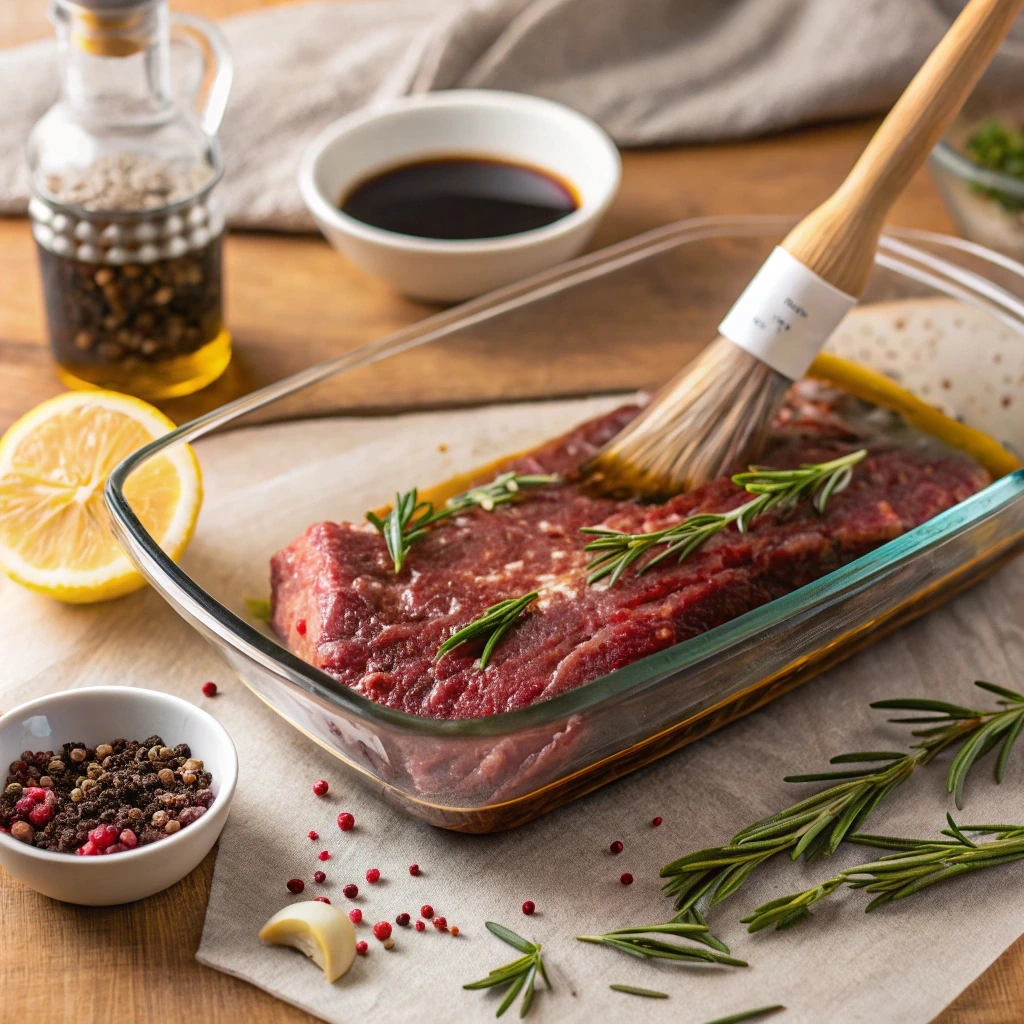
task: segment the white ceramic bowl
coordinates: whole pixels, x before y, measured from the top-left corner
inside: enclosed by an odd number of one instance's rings
[[[447,302],[470,298],[575,256],[586,244],[617,191],[622,166],[616,146],[599,126],[579,113],[548,100],[507,92],[484,90],[454,90],[404,98],[356,112],[333,123],[309,145],[298,173],[302,198],[329,242],[359,267],[409,296]],[[423,239],[372,227],[338,210],[338,202],[355,184],[387,168],[418,159],[451,155],[496,157],[544,168],[570,183],[579,194],[579,209],[547,226],[499,238],[461,241]]]
[[[10,874],[32,888],[57,900],[84,905],[113,905],[141,899],[169,887],[193,870],[213,847],[226,821],[237,778],[237,754],[228,733],[212,716],[184,700],[165,693],[131,687],[94,687],[68,690],[34,699],[0,715],[0,768],[7,776],[7,766],[25,750],[56,750],[64,742],[81,741],[93,746],[118,738],[142,739],[157,733],[170,747],[185,742],[213,776],[211,788],[217,797],[206,814],[171,837],[147,846],[107,856],[82,857],[37,849],[0,832],[0,863]]]

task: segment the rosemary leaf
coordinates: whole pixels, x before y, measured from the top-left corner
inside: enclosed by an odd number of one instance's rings
[[[503,941],[526,954],[533,954],[539,947],[505,927],[495,922],[486,922],[485,926],[490,932]]]
[[[727,945],[709,931],[690,934],[692,940],[705,944],[725,954],[729,954],[730,950]],[[707,929],[707,922],[703,915],[693,906],[674,917],[673,921],[703,925]]]
[[[867,456],[867,450],[859,450],[831,461],[790,470],[774,470],[752,466],[749,472],[733,475],[732,482],[756,497],[726,513],[698,513],[671,527],[647,533],[631,534],[599,526],[584,527],[580,531],[595,538],[583,549],[596,555],[589,564],[588,583],[593,584],[607,578],[609,586],[613,586],[630,566],[639,559],[648,557],[636,574],[640,574],[674,555],[679,563],[717,533],[733,523],[744,533],[753,519],[773,509],[788,510],[807,497],[811,497],[816,511],[823,514],[829,497],[845,488],[850,482],[853,467]],[[656,554],[651,553],[663,544],[665,549]]]
[[[271,618],[271,606],[269,600],[261,599],[245,599],[246,609],[251,617],[260,621],[269,622]]]
[[[490,607],[480,616],[460,629],[445,641],[438,649],[434,659],[439,659],[452,650],[471,640],[488,638],[480,658],[480,669],[485,668],[495,647],[516,622],[525,610],[539,595],[539,591],[532,591],[527,594],[517,598],[506,599]]]
[[[515,977],[496,1013],[496,1017],[501,1017],[513,1002],[526,981],[528,973],[532,973],[533,968],[527,968],[526,972],[521,973]]]
[[[410,547],[428,533],[428,527],[476,506],[490,513],[498,506],[519,499],[523,490],[541,487],[555,482],[558,478],[552,475],[507,472],[498,475],[490,482],[449,498],[444,508],[436,509],[431,501],[419,501],[417,489],[396,494],[394,503],[386,516],[382,517],[371,511],[366,513],[366,518],[383,536],[396,573],[401,572]]]
[[[659,999],[665,999],[669,998],[669,994],[654,990],[622,984],[610,984],[609,988],[614,991],[643,997]]]
[[[736,1014],[706,1022],[706,1024],[741,1024],[741,1022],[752,1020],[758,1017],[765,1016],[785,1009],[785,1006],[778,1004],[763,1007],[740,1012]]]
[[[465,990],[478,990],[505,985],[509,986],[496,1012],[496,1017],[501,1017],[514,1002],[519,993],[523,992],[519,1015],[521,1019],[527,1015],[534,999],[536,976],[540,975],[548,989],[552,989],[541,956],[541,945],[529,941],[496,922],[487,921],[484,926],[499,939],[524,953],[523,957],[492,970],[486,978],[462,985]]]
[[[660,959],[696,963],[712,963],[730,966],[747,967],[747,962],[710,948],[693,947],[649,937],[650,935],[667,933],[679,937],[688,937],[694,933],[707,933],[707,925],[696,925],[679,922],[671,922],[667,924],[642,926],[619,929],[598,935],[577,936],[578,941],[605,945],[634,956],[646,959]]]
[[[532,1004],[535,991],[535,982],[537,971],[537,966],[535,962],[528,970],[525,992],[521,1003],[519,1015],[521,1019],[526,1016]]]

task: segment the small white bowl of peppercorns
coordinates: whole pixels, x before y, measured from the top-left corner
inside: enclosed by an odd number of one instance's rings
[[[237,779],[237,754],[228,733],[211,715],[182,699],[154,690],[114,686],[73,689],[41,697],[14,708],[0,716],[0,768],[7,767],[0,795],[0,864],[13,876],[43,894],[62,901],[86,905],[112,905],[138,900],[169,887],[193,870],[211,850],[225,823]]]

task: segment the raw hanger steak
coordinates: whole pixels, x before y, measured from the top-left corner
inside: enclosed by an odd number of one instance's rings
[[[986,486],[990,475],[971,458],[907,427],[897,415],[868,405],[820,383],[805,380],[792,388],[762,462],[778,469],[826,461],[865,446],[870,450],[846,489],[832,496],[822,516],[807,501],[787,512],[771,512],[755,520],[746,533],[726,528],[680,564],[669,558],[643,575],[627,571],[614,586],[587,583],[587,539],[580,527],[601,525],[631,533],[659,530],[697,512],[723,512],[750,498],[726,477],[659,505],[587,496],[571,478],[575,470],[639,411],[630,405],[593,420],[499,468],[527,474],[553,473],[566,482],[529,491],[521,500],[492,509],[473,508],[438,524],[411,548],[398,574],[381,535],[370,523],[317,523],[272,558],[272,625],[291,651],[377,703],[431,718],[471,718],[521,708],[572,689],[655,652],[689,639],[804,585],[917,526]],[[441,643],[499,601],[541,591],[494,650],[485,670],[478,667],[482,643],[469,642],[436,659]]]

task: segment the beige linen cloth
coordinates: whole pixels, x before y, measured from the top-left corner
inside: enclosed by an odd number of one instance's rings
[[[461,87],[492,88],[534,93],[561,101],[597,119],[622,146],[713,140],[763,134],[792,126],[865,114],[889,107],[950,22],[960,0],[517,0],[352,0],[288,5],[228,19],[222,23],[237,63],[235,85],[221,133],[227,170],[223,193],[231,225],[296,231],[312,229],[294,181],[301,154],[310,139],[333,120],[364,105],[410,93]],[[0,54],[0,213],[22,212],[28,199],[23,146],[33,123],[57,96],[55,44],[45,41]],[[176,75],[183,91],[194,77],[194,62],[177,53]],[[1022,75],[1019,57],[1005,55],[998,73]]]
[[[715,929],[751,967],[740,969],[640,962],[615,951],[576,942],[573,936],[668,919],[670,907],[659,891],[658,869],[683,852],[724,841],[738,828],[793,801],[808,790],[781,782],[786,773],[820,770],[830,756],[848,750],[902,748],[909,736],[867,706],[872,699],[915,694],[988,705],[991,699],[969,685],[976,676],[1018,688],[1024,684],[1024,567],[1022,561],[772,705],[622,781],[508,834],[465,836],[434,830],[395,810],[251,695],[203,641],[151,590],[102,607],[67,608],[0,583],[0,640],[4,654],[0,707],[67,686],[118,683],[170,690],[208,709],[224,723],[239,748],[241,780],[219,850],[199,960],[257,985],[329,1022],[464,1022],[492,1020],[498,997],[460,988],[517,955],[485,931],[484,921],[496,920],[543,944],[555,992],[540,990],[529,1019],[541,1024],[616,1019],[697,1022],[769,1003],[785,1003],[792,1024],[925,1024],[1024,931],[1024,864],[1011,865],[935,888],[867,917],[859,892],[836,897],[799,929],[747,936],[737,919],[760,902],[831,875],[838,866],[872,859],[874,850],[854,847],[811,867],[779,860],[711,916]],[[592,399],[368,420],[335,419],[248,429],[199,442],[207,494],[197,533],[182,566],[240,613],[245,598],[267,594],[267,556],[319,517],[357,517],[397,487],[438,480],[500,450],[517,450],[612,405],[613,399]],[[333,987],[297,951],[261,945],[256,932],[270,915],[293,900],[284,885],[293,876],[306,880],[305,899],[321,893],[348,910],[341,886],[356,881],[370,953]],[[952,805],[942,788],[947,758],[919,771],[869,820],[870,832],[934,837]],[[998,788],[983,763],[969,784],[961,821],[1024,822],[1024,747]],[[430,904],[463,932],[459,937],[395,926],[396,947],[388,953],[370,934],[371,924]],[[668,991],[669,1001],[646,1001],[608,991],[613,981]],[[342,834],[334,822],[341,809],[356,815],[356,829]],[[221,687],[215,700],[202,698],[199,685],[210,677]],[[316,798],[309,787],[319,777],[331,782],[328,798]],[[537,914],[528,919],[519,911],[524,899],[536,901]],[[383,872],[377,886],[363,881],[370,866]],[[616,838],[626,847],[617,858],[607,848]],[[317,867],[328,875],[321,887],[311,881]],[[618,881],[624,870],[636,877],[628,889]]]

